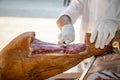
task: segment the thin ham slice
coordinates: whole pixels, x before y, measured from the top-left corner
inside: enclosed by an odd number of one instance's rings
[[[46,42],[36,39],[31,43],[32,54],[45,53],[61,53],[72,54],[79,53],[85,50],[86,48],[84,43],[71,44],[65,47],[61,46],[58,44]]]

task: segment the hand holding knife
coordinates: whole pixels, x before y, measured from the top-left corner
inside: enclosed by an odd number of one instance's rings
[[[68,44],[66,44],[65,40],[63,43],[63,47],[66,48]]]
[[[60,42],[58,40],[59,45],[62,47],[66,48],[68,44],[69,45],[70,44],[66,42],[68,41]]]

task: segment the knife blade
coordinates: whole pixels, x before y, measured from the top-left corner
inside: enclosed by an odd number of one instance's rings
[[[80,77],[81,78],[75,79],[78,80],[84,80],[84,79],[89,71],[93,64],[96,59],[96,57],[94,56],[92,56],[90,61],[86,68]]]

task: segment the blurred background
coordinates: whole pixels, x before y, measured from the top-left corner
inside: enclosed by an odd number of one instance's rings
[[[14,38],[20,34],[24,32],[30,31],[34,31],[36,34],[36,38],[37,38],[41,40],[53,43],[57,43],[58,40],[57,37],[60,31],[56,24],[56,22],[57,18],[62,11],[68,7],[66,6],[64,6],[64,0],[0,0],[0,50]],[[75,41],[76,43],[77,41],[77,36]],[[76,34],[77,32],[78,28],[77,30],[76,28]],[[75,26],[77,27],[79,24]]]
[[[64,0],[0,0],[0,50],[13,39],[20,34],[24,32],[30,31],[34,31],[36,34],[36,38],[40,39],[40,40],[53,43],[57,43],[58,41],[58,35],[60,31],[56,24],[56,22],[57,18],[62,11],[68,7],[66,6],[64,6]],[[79,22],[78,20],[75,24],[76,33],[77,35],[75,41],[76,42],[80,41],[79,40],[78,30],[79,26]]]

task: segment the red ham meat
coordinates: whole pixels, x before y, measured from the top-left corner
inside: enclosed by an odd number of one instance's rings
[[[66,54],[64,53],[69,54],[73,54],[78,53],[84,51],[85,51],[85,44],[84,43],[72,44],[69,45],[65,47],[61,46],[58,44],[46,42],[36,39],[31,43],[32,54],[36,54],[40,53],[38,54],[43,53],[53,53],[51,54],[56,53],[60,53],[58,54],[62,53]]]

